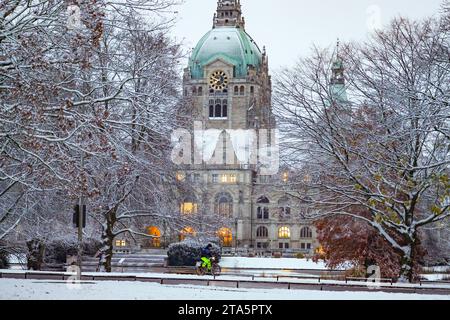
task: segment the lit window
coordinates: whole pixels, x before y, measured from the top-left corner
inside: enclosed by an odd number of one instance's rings
[[[228,228],[221,228],[218,232],[218,236],[220,239],[223,247],[231,247],[232,245],[232,239],[233,239],[232,235],[232,231]]]
[[[290,231],[289,227],[281,227],[280,229],[279,227],[278,233],[278,237],[281,239],[289,239],[290,237]]]
[[[185,180],[185,174],[183,172],[178,172],[176,175],[177,182],[178,181],[180,182]]]
[[[124,240],[117,240],[115,241],[116,247],[125,247],[126,245],[126,241]]]
[[[191,227],[186,227],[182,229],[179,236],[180,241],[182,241],[186,239],[188,237],[195,237],[196,235],[196,234],[195,230]]]
[[[220,179],[221,183],[235,183],[237,182],[237,178],[236,174],[222,174],[221,176],[220,174]]]
[[[190,202],[186,202],[181,204],[181,213],[186,215],[195,214],[198,212],[198,205],[199,204]]]
[[[282,181],[286,183],[286,181],[287,183],[289,179],[289,175],[288,172],[284,172],[282,175]]]
[[[322,255],[326,254],[325,253],[325,252],[322,246],[320,246],[315,250],[317,254]]]
[[[147,234],[151,236],[150,241],[150,246],[154,248],[159,248],[161,245],[161,232],[157,227],[153,226],[147,228]]]

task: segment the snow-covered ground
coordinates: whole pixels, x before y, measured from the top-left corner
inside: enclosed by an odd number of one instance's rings
[[[446,280],[450,280],[450,274],[441,274],[435,273],[437,274],[421,274],[421,276],[427,280],[434,281],[443,280],[448,281]]]
[[[261,289],[235,289],[181,285],[161,285],[153,283],[105,281],[99,282],[90,281],[77,286],[71,286],[62,281],[0,279],[0,300],[23,299],[52,300],[223,300],[332,300],[450,300],[450,296],[375,292],[336,292],[301,290]]]
[[[316,263],[311,260],[291,258],[258,258],[236,257],[223,257],[220,262],[221,268],[246,268],[269,269],[308,269],[321,270],[328,269],[322,261]]]

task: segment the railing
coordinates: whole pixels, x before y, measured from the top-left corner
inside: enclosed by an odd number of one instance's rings
[[[450,280],[421,280],[423,279],[419,280],[420,287],[421,286],[423,285],[421,284],[449,284],[450,286]]]
[[[336,279],[320,277],[279,276],[276,281],[265,281],[257,280],[258,277],[253,275],[238,275],[242,278],[250,278],[253,280],[237,279],[227,279],[223,277],[206,277],[180,278],[172,277],[125,275],[124,276],[116,275],[93,273],[86,273],[82,275],[82,280],[101,281],[127,281],[154,282],[163,285],[167,285],[188,284],[204,286],[219,286],[221,284],[227,287],[244,288],[288,289],[291,290],[299,289],[303,290],[307,289],[314,290],[337,290],[341,291],[362,290],[373,291],[373,287],[371,287],[366,284],[348,284],[345,282],[338,283]],[[50,280],[70,280],[74,275],[74,273],[62,272],[55,272],[51,273],[41,272],[27,272],[17,273],[0,271],[0,278],[11,279],[27,279]],[[450,295],[450,287],[446,282],[444,287],[422,287],[413,285],[400,285],[391,283],[391,286],[380,286],[379,290],[391,292],[438,294]],[[279,281],[283,278],[297,278],[298,280],[307,279],[317,279],[317,283],[313,282],[303,282]],[[324,280],[332,280],[335,282],[324,282]],[[356,278],[347,278],[347,282]],[[365,278],[358,278],[366,280]]]

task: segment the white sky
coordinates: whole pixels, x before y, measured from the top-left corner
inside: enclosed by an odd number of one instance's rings
[[[438,14],[440,6],[443,0],[241,0],[242,9],[246,22],[246,30],[254,39],[261,49],[265,44],[269,57],[269,63],[272,70],[294,64],[299,57],[308,55],[313,44],[323,47],[334,46],[338,37],[343,41],[360,40],[366,38],[371,30],[371,26],[384,25],[392,18],[399,15],[415,18],[420,18]],[[200,39],[212,26],[213,16],[217,6],[217,0],[185,0],[184,4],[175,8],[178,12],[178,21],[174,30],[177,40],[182,41],[187,50],[193,48]]]

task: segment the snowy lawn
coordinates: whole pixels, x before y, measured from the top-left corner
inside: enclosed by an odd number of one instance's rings
[[[75,287],[68,285],[64,282],[54,281],[34,280],[0,279],[0,300],[23,299],[54,300],[221,300],[316,300],[432,300],[450,300],[450,296],[440,295],[428,295],[373,292],[330,292],[324,291],[265,289],[233,289],[180,285],[174,286],[151,283],[107,281],[97,282],[87,282]]]
[[[311,260],[291,258],[258,258],[236,257],[223,257],[220,262],[220,265],[224,268],[246,268],[269,269],[304,269],[323,270],[328,269],[322,261],[316,263]]]

